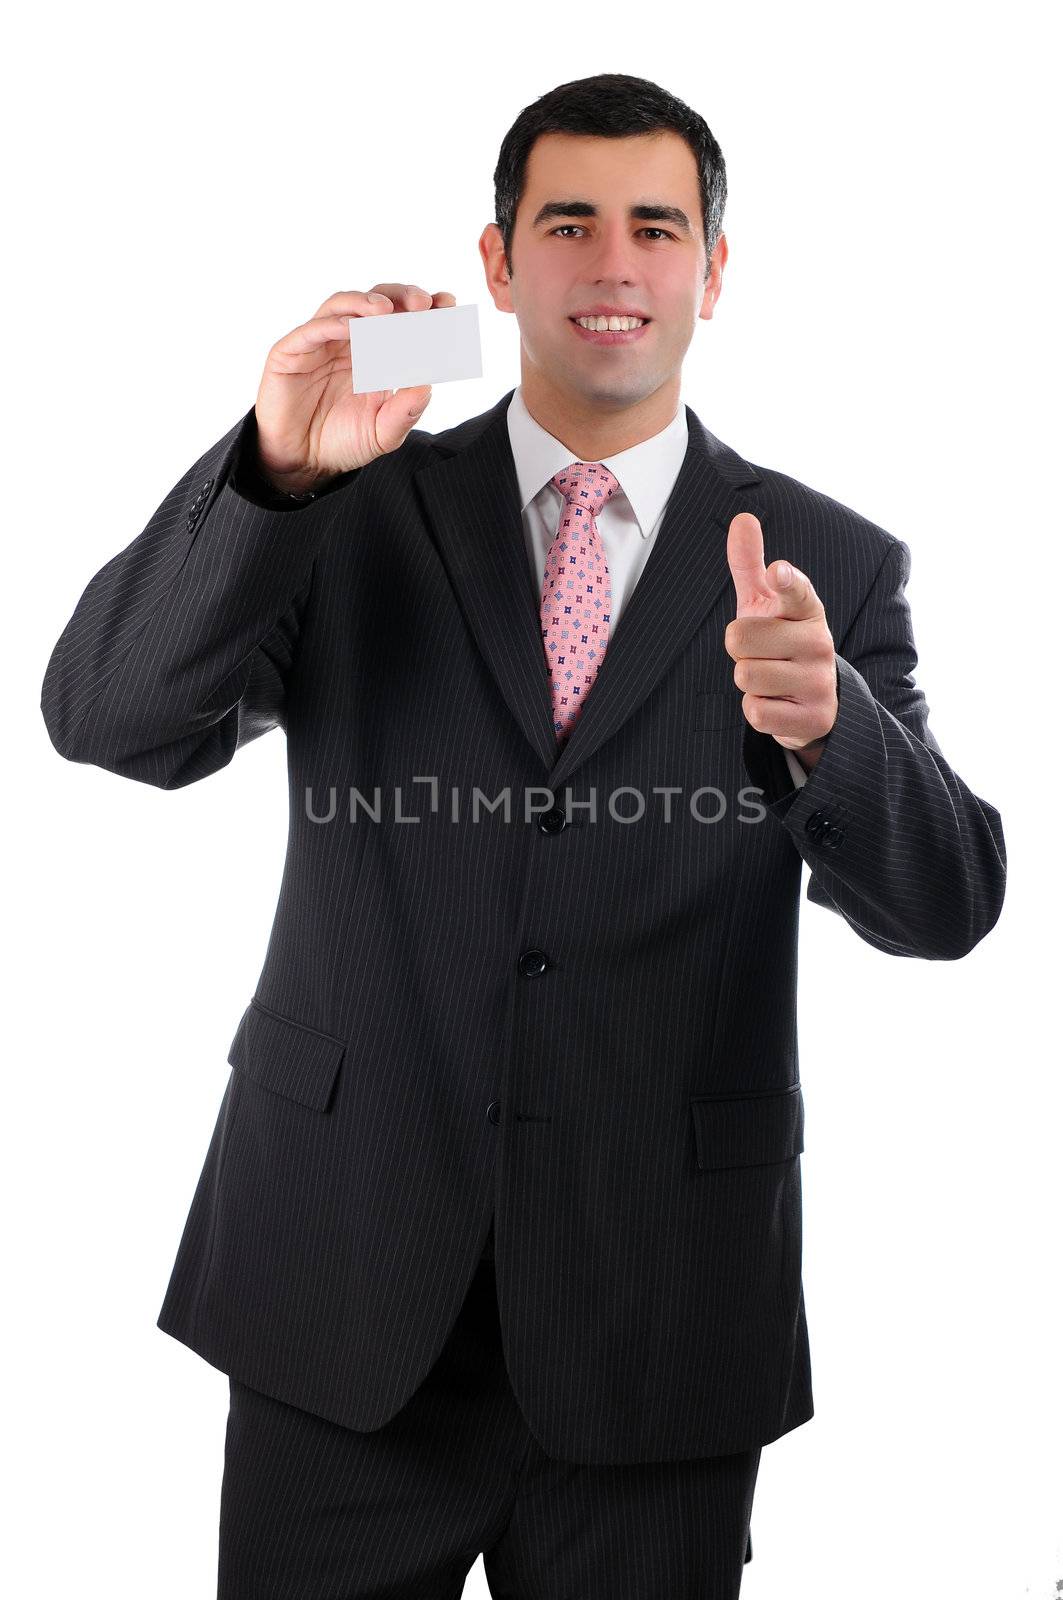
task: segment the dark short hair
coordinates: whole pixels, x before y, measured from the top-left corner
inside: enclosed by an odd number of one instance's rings
[[[722,150],[704,119],[679,99],[651,81],[624,74],[601,74],[557,86],[522,110],[503,139],[494,175],[496,223],[502,233],[507,271],[513,276],[512,245],[517,210],[523,192],[528,158],[537,137],[552,132],[603,137],[623,137],[672,130],[688,143],[697,163],[707,266],[721,233],[727,193],[726,172]]]

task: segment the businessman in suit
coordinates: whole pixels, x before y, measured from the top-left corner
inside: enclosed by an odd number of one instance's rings
[[[169,790],[220,772],[244,744],[279,725],[287,736],[291,828],[275,920],[262,971],[227,1054],[231,1070],[157,1324],[231,1378],[218,1559],[221,1600],[457,1596],[480,1551],[493,1595],[730,1600],[739,1593],[761,1447],[813,1416],[801,1259],[803,1112],[796,1031],[796,959],[802,864],[810,898],[881,952],[926,960],[960,959],[992,929],[1003,903],[1006,860],[1000,815],[954,772],[929,728],[907,603],[908,545],[825,494],[741,457],[680,402],[681,361],[699,319],[711,319],[725,264],[723,155],[700,117],[645,80],[607,75],[556,89],[517,118],[496,169],[497,217],[479,241],[490,294],[520,324],[521,383],[487,411],[436,435],[416,427],[430,390],[352,395],[345,317],[425,314],[455,297],[393,282],[336,294],[270,350],[255,406],[175,483],[143,531],[91,579],[51,655],[41,698],[50,737],[63,756]],[[631,311],[643,326],[605,338],[579,317]]]

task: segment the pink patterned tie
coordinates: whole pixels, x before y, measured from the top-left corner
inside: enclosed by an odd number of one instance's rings
[[[546,556],[540,613],[545,654],[550,677],[555,730],[560,744],[564,743],[573,727],[603,659],[608,644],[612,600],[610,575],[596,520],[598,512],[621,487],[613,474],[601,463],[574,462],[551,479],[564,498],[558,528]]]

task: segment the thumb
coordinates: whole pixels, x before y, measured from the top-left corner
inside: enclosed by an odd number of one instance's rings
[[[386,453],[397,449],[404,441],[431,400],[432,394],[431,384],[398,389],[384,400],[378,411],[375,421],[375,431],[379,448]]]
[[[753,513],[741,512],[730,521],[727,539],[727,558],[736,593],[737,605],[736,616],[763,615],[765,601],[774,601],[775,592],[769,582],[764,563],[764,543],[760,522]]]

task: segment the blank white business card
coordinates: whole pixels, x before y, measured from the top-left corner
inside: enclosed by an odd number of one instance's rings
[[[418,386],[483,376],[477,307],[476,303],[414,311],[395,311],[348,319],[351,351],[353,393],[361,393]]]

